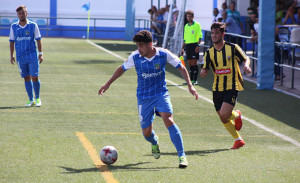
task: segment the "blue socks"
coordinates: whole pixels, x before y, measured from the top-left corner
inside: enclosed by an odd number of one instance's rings
[[[152,145],[156,145],[158,141],[157,140],[156,135],[155,137],[155,132],[153,129],[152,132],[150,136],[148,137],[146,137],[144,136],[146,140],[150,142]]]
[[[30,101],[33,101],[33,89],[32,82],[30,81],[26,82],[25,80],[25,88],[26,90]]]
[[[174,123],[175,124],[169,127],[168,128],[171,140],[173,143],[178,153],[178,157],[185,156],[185,154],[183,144],[182,136],[180,130],[176,124]]]
[[[39,97],[40,91],[40,80],[36,81],[38,82],[33,82],[32,81],[35,94],[35,98],[37,99],[41,97]]]
[[[171,140],[173,143],[178,153],[178,157],[185,156],[185,154],[183,144],[182,136],[180,130],[176,124],[173,125],[169,127],[168,128]],[[157,140],[154,130],[152,130],[152,134],[148,137],[146,137],[144,136],[146,140],[150,142],[152,145],[156,145],[158,141]]]
[[[28,81],[27,83],[25,80],[25,88],[26,90],[30,101],[33,101],[34,100],[33,95],[33,88],[35,93],[35,98],[39,98],[40,90],[40,80],[39,80],[36,82]]]

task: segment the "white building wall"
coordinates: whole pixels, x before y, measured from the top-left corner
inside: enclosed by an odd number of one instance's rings
[[[17,16],[16,11],[15,11],[17,7],[21,5],[25,5],[27,7],[29,15],[27,16],[49,16],[50,10],[50,0],[0,0],[0,16],[16,16],[17,19]]]
[[[91,3],[91,18],[125,18],[126,10],[126,0],[57,0],[57,17],[82,18],[87,18],[87,12],[81,9],[82,5],[90,1]],[[28,17],[49,17],[50,11],[50,0],[0,0],[0,16],[14,16],[17,18],[15,10],[19,5],[24,4],[28,9]],[[195,20],[199,22],[202,25],[202,29],[209,29],[211,22],[212,18],[213,0],[187,0],[186,10],[190,9],[195,11]],[[148,9],[150,8],[151,4],[151,0],[135,0],[135,11],[136,19],[149,19]],[[125,21],[97,21],[96,24],[97,26],[120,27],[125,27]],[[84,26],[88,23],[84,20],[61,20],[63,19],[57,21],[58,25],[75,25]],[[161,7],[165,6],[165,0],[161,0]],[[181,4],[181,0],[177,0],[177,5],[180,6]],[[157,1],[153,0],[154,5],[156,5]],[[95,22],[90,22],[91,26]]]

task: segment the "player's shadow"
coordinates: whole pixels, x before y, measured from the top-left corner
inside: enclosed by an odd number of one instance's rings
[[[175,167],[157,167],[153,168],[137,167],[140,165],[147,164],[151,162],[140,162],[138,163],[133,164],[117,165],[102,165],[98,167],[89,168],[83,169],[78,169],[67,167],[62,166],[58,166],[58,167],[63,169],[67,172],[63,172],[62,174],[72,174],[77,173],[94,172],[105,172],[109,170],[110,171],[118,170],[135,171],[147,170],[148,171],[159,171],[160,169],[164,169],[177,168]]]
[[[222,152],[230,150],[231,149],[213,149],[211,150],[194,151],[185,151],[185,154],[188,155],[207,156],[205,155],[216,153]],[[170,155],[174,156],[172,155],[176,156],[178,155],[177,152],[167,153],[162,152],[161,155]],[[147,156],[153,156],[149,154],[150,155],[144,155]]]
[[[26,108],[25,106],[8,106],[6,107],[0,107],[0,110],[9,109],[13,109]]]

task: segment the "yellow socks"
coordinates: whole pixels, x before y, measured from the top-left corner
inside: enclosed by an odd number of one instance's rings
[[[235,128],[235,126],[233,120],[230,120],[228,123],[224,124],[223,124],[227,131],[232,135],[234,139],[239,139],[240,137],[239,133],[238,132]],[[234,111],[234,112],[238,114],[238,113]]]
[[[229,119],[227,120],[232,120],[236,119],[239,115],[239,113],[233,110],[231,115]]]

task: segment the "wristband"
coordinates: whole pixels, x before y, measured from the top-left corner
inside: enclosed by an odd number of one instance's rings
[[[43,52],[39,52],[39,55],[43,55]]]

